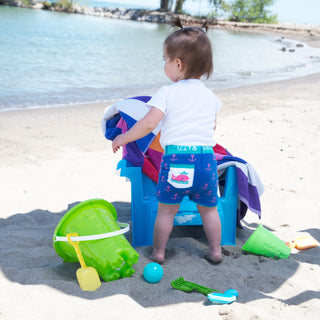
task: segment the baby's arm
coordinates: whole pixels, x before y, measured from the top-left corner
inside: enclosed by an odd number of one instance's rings
[[[130,130],[123,134],[118,135],[114,140],[112,144],[113,151],[114,153],[119,150],[120,146],[122,146],[130,142],[135,141],[145,136],[151,132],[160,122],[164,115],[162,111],[152,106],[148,113],[133,126]]]

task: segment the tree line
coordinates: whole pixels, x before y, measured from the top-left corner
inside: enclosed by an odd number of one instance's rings
[[[204,0],[209,2],[213,10],[206,15],[209,18],[217,18],[221,17],[230,21],[239,22],[268,23],[277,23],[277,16],[267,9],[274,4],[274,0]],[[43,4],[45,10],[53,8],[59,11],[65,11],[69,12],[72,8],[74,3],[81,2],[78,0],[21,0],[24,6],[33,5],[38,1]],[[177,14],[183,14],[183,5],[186,0],[160,0],[160,10]],[[7,4],[18,3],[16,0],[0,0],[0,4]],[[201,2],[202,0],[191,0],[195,2]]]
[[[212,17],[227,16],[228,20],[238,22],[270,23],[277,23],[277,16],[267,9],[274,4],[274,0],[208,0],[214,10],[207,15]],[[183,13],[183,5],[186,0],[160,0],[160,9],[163,11],[171,12],[176,14]],[[195,1],[202,1],[200,0],[192,0]]]

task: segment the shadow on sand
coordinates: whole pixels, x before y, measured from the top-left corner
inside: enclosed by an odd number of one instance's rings
[[[204,301],[204,305],[210,305],[206,297],[196,292],[188,293],[173,289],[169,282],[181,276],[186,280],[198,283],[222,291],[233,288],[239,291],[239,303],[260,299],[277,299],[271,294],[294,275],[301,263],[320,264],[320,247],[311,249],[291,255],[289,259],[279,260],[252,255],[244,255],[240,248],[253,232],[249,227],[256,229],[257,225],[245,225],[243,229],[237,229],[237,246],[233,247],[229,246],[222,248],[226,259],[219,265],[211,265],[203,258],[207,245],[202,226],[194,227],[175,227],[168,244],[167,259],[163,266],[165,275],[159,284],[149,284],[142,278],[144,266],[150,262],[147,258],[151,251],[151,247],[140,247],[135,249],[140,255],[139,261],[134,267],[136,273],[130,278],[125,278],[110,282],[102,282],[102,286],[95,292],[82,292],[75,277],[76,271],[79,267],[79,263],[63,263],[61,259],[53,249],[52,238],[56,226],[66,211],[56,213],[40,209],[22,214],[16,214],[6,219],[0,219],[0,247],[1,251],[0,266],[3,273],[10,281],[25,285],[46,285],[67,294],[87,299],[99,299],[118,294],[128,295],[143,307],[151,307],[169,305],[173,303]],[[279,300],[289,305],[296,305],[313,298],[320,299],[320,292],[307,289],[303,292],[286,300]],[[113,202],[118,214],[118,221],[130,223],[130,203],[122,202]],[[309,229],[301,231],[309,232],[315,239],[320,240],[320,229]],[[126,236],[131,243],[131,231]],[[76,204],[70,204],[68,210]]]

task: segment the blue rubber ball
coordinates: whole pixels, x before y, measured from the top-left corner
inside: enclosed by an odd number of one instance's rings
[[[156,283],[160,281],[162,279],[163,275],[163,269],[161,265],[157,263],[153,262],[148,264],[147,264],[144,269],[143,274],[145,280],[150,283]]]

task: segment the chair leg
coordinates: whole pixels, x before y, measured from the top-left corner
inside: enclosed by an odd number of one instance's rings
[[[221,220],[222,226],[221,245],[236,245],[236,232],[237,210],[238,189],[237,182],[237,176],[236,167],[232,166],[227,169],[224,193],[219,199],[218,208]]]

